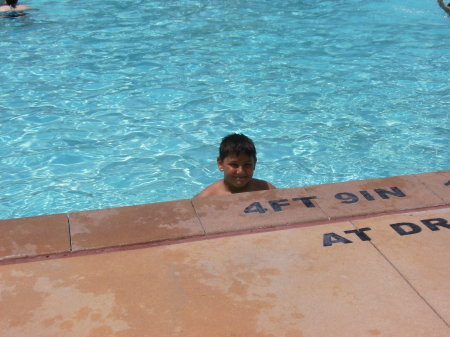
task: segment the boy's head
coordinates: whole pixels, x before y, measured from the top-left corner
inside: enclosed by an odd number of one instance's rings
[[[243,134],[239,134],[233,133],[223,138],[219,150],[219,157],[222,162],[229,155],[233,154],[238,156],[242,153],[245,154],[254,159],[255,164],[257,160],[256,155],[256,149],[252,140]]]
[[[6,0],[7,5],[9,5],[11,7],[15,8],[17,4],[18,0]]]
[[[230,134],[222,139],[217,160],[219,170],[224,171],[224,182],[228,189],[235,192],[244,191],[251,182],[256,163],[256,150],[253,142],[247,136],[240,134]]]

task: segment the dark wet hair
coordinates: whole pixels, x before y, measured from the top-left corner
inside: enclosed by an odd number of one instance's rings
[[[15,8],[18,2],[18,0],[6,0],[6,4],[13,8]]]
[[[244,153],[251,157],[256,161],[257,160],[256,155],[256,149],[254,144],[252,140],[243,134],[239,134],[233,133],[223,138],[220,145],[219,152],[219,156],[222,161],[229,155],[232,154],[238,155]]]

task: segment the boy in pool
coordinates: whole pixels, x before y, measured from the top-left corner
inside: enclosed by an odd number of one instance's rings
[[[0,11],[3,15],[0,17],[7,17],[5,18],[12,17],[22,16],[27,15],[23,12],[27,10],[31,10],[34,8],[24,5],[18,5],[18,0],[7,0],[1,5],[0,6]]]
[[[256,156],[256,150],[253,141],[244,135],[234,133],[223,138],[219,150],[219,155],[217,162],[219,170],[224,172],[224,178],[215,182],[207,187],[194,197],[204,197],[216,195],[223,195],[230,194],[263,190],[276,189],[273,185],[265,181],[253,178],[253,173],[255,169],[257,159]]]

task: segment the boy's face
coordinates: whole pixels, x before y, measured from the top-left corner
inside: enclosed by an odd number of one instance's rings
[[[252,178],[256,163],[254,158],[244,153],[240,153],[239,155],[234,154],[230,154],[222,161],[219,156],[217,160],[219,169],[224,172],[224,181],[226,185],[230,188],[235,190],[239,190],[245,188]]]

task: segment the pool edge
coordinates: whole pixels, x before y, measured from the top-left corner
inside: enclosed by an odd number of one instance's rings
[[[11,219],[0,220],[0,264],[7,264],[100,253],[119,250],[170,244],[264,231],[313,226],[380,216],[416,212],[450,207],[450,170],[409,175],[273,190],[197,199],[187,199],[131,206]]]

